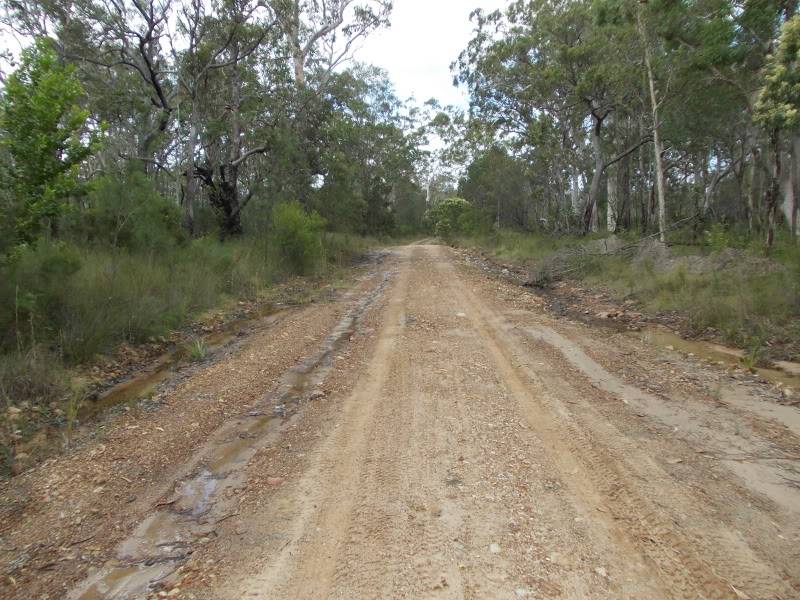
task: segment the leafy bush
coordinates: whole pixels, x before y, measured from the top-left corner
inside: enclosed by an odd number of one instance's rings
[[[310,274],[317,271],[322,267],[324,256],[322,237],[325,221],[315,212],[308,215],[298,202],[279,203],[273,208],[272,217],[271,240],[278,262],[278,267],[281,271],[296,274]]]
[[[732,246],[732,244],[730,235],[722,223],[714,223],[704,234],[706,244],[708,245],[712,252],[720,252]]]
[[[33,45],[23,50],[19,68],[8,77],[0,103],[0,143],[11,160],[4,161],[3,185],[13,191],[3,216],[13,218],[13,242],[8,245],[30,244],[38,238],[47,220],[54,222],[66,208],[65,198],[81,194],[82,186],[78,176],[80,165],[97,148],[98,134],[89,130],[88,123],[89,113],[77,104],[84,93],[73,66],[65,64],[59,59],[51,40],[39,37]]]
[[[448,240],[453,236],[470,232],[469,230],[478,220],[473,207],[468,201],[461,198],[453,197],[444,200],[427,211],[425,218],[436,235]]]
[[[132,173],[123,178],[107,176],[97,179],[87,200],[88,206],[80,215],[74,214],[67,221],[67,231],[73,236],[95,244],[138,251],[146,250],[164,252],[184,239],[184,234],[181,228],[181,214],[175,203],[162,197],[155,189],[153,183],[140,173]]]
[[[274,274],[267,261],[263,244],[251,239],[222,244],[212,239],[201,239],[167,252],[146,254],[100,248],[82,248],[63,243],[40,242],[34,247],[26,248],[15,261],[0,267],[0,350],[8,352],[45,344],[70,363],[82,361],[123,341],[136,342],[178,326],[193,314],[213,306],[229,297],[252,297],[274,280]]]

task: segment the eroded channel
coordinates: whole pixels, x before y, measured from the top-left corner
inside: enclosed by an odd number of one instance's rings
[[[73,600],[122,600],[142,597],[155,586],[166,579],[192,554],[194,546],[216,536],[215,525],[235,511],[233,491],[243,486],[246,478],[245,467],[258,450],[272,443],[280,434],[281,424],[292,417],[303,403],[312,400],[330,371],[336,355],[356,331],[363,316],[384,292],[393,274],[387,271],[375,287],[359,299],[338,323],[315,353],[288,371],[273,390],[254,405],[246,415],[223,426],[191,461],[189,475],[176,482],[173,495],[157,505],[155,512],[142,521],[131,536],[118,547],[116,557],[88,578],[68,596]]]

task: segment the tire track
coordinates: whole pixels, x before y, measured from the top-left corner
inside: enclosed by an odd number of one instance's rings
[[[553,398],[542,381],[529,366],[513,367],[515,354],[524,354],[524,350],[516,347],[510,326],[503,327],[502,318],[492,315],[478,298],[463,282],[450,260],[438,261],[442,275],[469,306],[473,324],[482,334],[499,371],[529,417],[529,423],[556,448],[562,466],[572,472],[580,463],[588,474],[590,485],[573,491],[591,496],[599,493],[613,511],[612,515],[626,522],[627,536],[652,562],[661,574],[666,589],[670,589],[673,597],[679,599],[740,600],[739,589],[755,598],[788,598],[791,591],[776,577],[764,576],[769,570],[753,562],[731,558],[733,547],[716,548],[707,544],[698,547],[692,538],[677,530],[672,519],[636,490],[636,486],[622,467],[623,461],[613,455],[592,432],[592,425],[568,412],[563,404]],[[720,571],[737,577],[743,587],[736,588]],[[530,382],[537,394],[531,393]],[[518,371],[523,371],[525,380]]]
[[[354,500],[357,496],[359,466],[367,450],[367,432],[388,374],[386,369],[396,348],[397,340],[404,326],[404,312],[409,276],[408,256],[403,258],[395,283],[387,291],[388,300],[371,367],[345,404],[341,424],[316,451],[317,457],[294,490],[286,488],[285,493],[301,506],[292,519],[288,533],[289,541],[256,573],[225,593],[228,598],[288,598],[311,599],[330,597],[341,549],[349,545],[346,535],[354,509]]]

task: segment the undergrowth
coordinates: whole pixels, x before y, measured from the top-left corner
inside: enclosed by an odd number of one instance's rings
[[[277,207],[267,235],[246,237],[223,243],[211,237],[162,245],[153,250],[74,241],[42,241],[0,264],[0,473],[7,472],[26,450],[32,439],[43,427],[52,426],[68,437],[81,396],[72,387],[70,369],[125,343],[135,344],[163,335],[182,326],[209,309],[238,300],[256,300],[268,296],[272,285],[289,277],[332,278],[375,241],[352,236],[324,232],[322,220],[304,213],[298,204]],[[206,350],[201,340],[189,351],[193,360],[202,360]]]
[[[779,346],[796,359],[800,337],[800,247],[789,238],[778,240],[769,260],[764,259],[760,241],[750,241],[742,235],[735,236],[713,229],[697,244],[682,243],[671,248],[672,257],[708,256],[710,265],[714,265],[714,257],[726,252],[735,252],[738,259],[720,269],[711,267],[700,272],[691,272],[677,261],[677,266],[665,269],[651,259],[617,255],[580,257],[569,251],[586,243],[587,238],[500,231],[486,237],[462,239],[460,244],[488,250],[499,260],[535,267],[560,253],[568,256],[569,277],[582,280],[587,284],[608,289],[619,298],[636,298],[647,311],[676,311],[687,316],[697,333],[712,327],[728,342],[743,348],[756,359],[769,355],[769,345]]]

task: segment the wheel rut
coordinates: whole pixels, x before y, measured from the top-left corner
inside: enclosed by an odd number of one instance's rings
[[[751,515],[757,527],[785,522],[793,507],[763,499],[737,483],[733,469],[709,487],[709,495],[724,489],[739,511],[723,511],[675,473],[653,449],[665,447],[683,457],[691,450],[685,440],[663,435],[673,416],[656,411],[658,401],[597,363],[543,315],[515,320],[502,307],[503,289],[481,275],[457,265],[454,252],[442,246],[416,245],[396,249],[384,279],[353,306],[316,355],[298,364],[252,414],[219,431],[176,483],[173,496],[122,546],[116,559],[75,593],[72,598],[134,598],[154,582],[186,561],[181,555],[199,533],[210,539],[190,560],[203,585],[182,583],[178,599],[352,599],[497,600],[510,598],[703,600],[787,600],[799,594],[790,570],[752,540],[768,540],[772,532],[740,531],[729,515]],[[281,467],[280,485],[254,490],[251,503],[229,503],[246,472],[263,468],[252,457],[264,454],[264,476]],[[212,534],[201,528],[218,522],[236,507],[235,524]],[[631,418],[630,411],[665,421],[657,428]],[[325,402],[307,402],[325,380]],[[160,558],[142,567],[136,560]],[[116,576],[126,584],[114,588]]]

